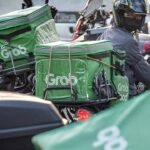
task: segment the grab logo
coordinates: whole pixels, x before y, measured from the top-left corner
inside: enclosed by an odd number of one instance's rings
[[[72,85],[75,86],[78,82],[78,81],[77,77],[73,76],[70,74],[69,73],[67,78],[67,76],[54,76],[56,75],[49,73],[51,74],[46,75],[45,79],[45,83],[50,86],[56,86],[60,85],[64,86],[68,86],[70,83],[70,81]]]
[[[27,49],[24,47],[20,45],[18,47],[10,50],[10,51],[6,49],[7,48],[2,49],[0,53],[2,57],[6,59],[10,58],[11,54],[12,55],[17,57],[18,56],[27,54]]]
[[[105,150],[127,150],[128,146],[128,143],[124,137],[123,136],[122,137],[119,129],[117,126],[113,126],[108,128],[107,128],[100,131],[97,136],[97,140],[93,143],[93,147],[95,148],[99,148],[101,147]]]
[[[128,99],[129,88],[128,84],[125,84],[119,83],[117,88],[118,92],[119,93],[121,97],[120,100],[123,101],[127,101]]]

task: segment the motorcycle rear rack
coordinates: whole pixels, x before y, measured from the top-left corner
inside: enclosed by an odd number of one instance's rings
[[[79,107],[84,106],[89,106],[100,105],[108,103],[114,101],[118,99],[118,97],[114,97],[107,99],[95,100],[91,100],[84,102],[74,101],[76,102],[71,101],[73,102],[59,101],[60,102],[56,101],[52,101],[53,103],[57,105],[57,104],[61,106],[77,106],[75,107],[81,106]]]
[[[114,101],[120,98],[120,95],[116,94],[115,96],[111,97],[110,97],[99,99],[83,101],[82,102],[78,100],[77,92],[75,88],[73,88],[73,93],[71,93],[72,100],[68,101],[70,102],[64,100],[64,99],[56,101],[56,100],[49,99],[55,104],[58,104],[62,106],[84,106],[99,105],[111,102],[112,101]],[[51,86],[53,87],[49,87],[44,90],[44,94],[43,95],[44,99],[48,99],[48,95],[47,95],[48,93],[46,92],[49,92],[53,90],[70,90],[70,86],[59,87]]]

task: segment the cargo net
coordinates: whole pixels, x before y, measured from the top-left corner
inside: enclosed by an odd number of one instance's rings
[[[56,29],[54,19],[50,19],[50,20],[44,23],[36,28],[36,39],[37,37],[36,42],[38,44],[44,44],[53,42],[58,41],[59,41],[59,37],[57,32]]]

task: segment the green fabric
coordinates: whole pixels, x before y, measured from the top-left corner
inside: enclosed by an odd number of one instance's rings
[[[82,122],[75,123],[62,128],[57,129],[40,134],[33,137],[32,142],[34,145],[36,150],[64,150],[62,149],[69,150],[148,150],[150,146],[149,142],[150,136],[149,128],[150,126],[150,107],[149,109],[150,103],[149,99],[150,97],[150,93],[149,91],[139,96],[134,98],[134,100],[129,101],[122,104],[117,105],[110,109],[100,113],[94,116],[89,120]]]
[[[50,7],[47,5],[43,6],[35,6],[27,9],[23,9],[16,11],[3,15],[0,16],[0,30],[2,30],[12,28],[29,24],[33,27],[35,27],[45,20],[45,18],[52,18],[50,10]]]
[[[119,74],[117,70],[113,69],[111,65],[117,62],[122,66],[124,63],[124,59],[122,60],[113,55],[113,50],[112,45],[110,41],[90,41],[88,42],[76,42],[78,43],[72,42],[56,42],[48,44],[41,45],[37,47],[35,51],[36,59],[36,96],[43,98],[43,93],[47,87],[61,87],[65,89],[61,90],[53,90],[49,91],[47,95],[47,99],[54,101],[69,101],[73,100],[70,90],[65,88],[61,81],[62,77],[66,82],[66,79],[69,79],[69,74],[76,79],[77,83],[72,86],[71,87],[68,82],[70,89],[73,88],[77,91],[77,101],[86,101],[97,100],[98,98],[95,93],[93,89],[93,82],[96,75],[100,75],[104,71],[108,82],[112,85],[113,89],[117,92],[118,86],[119,84],[126,85],[127,89],[123,94],[128,95],[128,81],[126,77]],[[125,98],[119,100],[127,100],[127,95]],[[124,56],[124,52],[119,54]],[[68,46],[71,48],[68,50]],[[48,77],[49,74],[52,77]],[[117,82],[113,82],[114,79]],[[122,93],[118,91],[119,94]]]
[[[103,41],[96,41],[76,42],[64,42],[60,41],[47,44],[39,45],[36,46],[35,53],[36,56],[48,56],[50,55],[50,51],[52,48],[52,55],[58,56],[58,55],[62,56],[63,55],[68,56],[69,50],[71,53],[71,55],[78,55],[95,54],[101,52],[101,53],[107,51],[112,51],[113,49],[112,43],[109,41],[105,41],[105,40]]]
[[[5,15],[0,16],[0,58],[4,63],[3,64],[4,69],[8,70],[12,70],[17,67],[21,65],[28,64],[29,62],[29,56],[31,53],[33,57],[33,54],[36,42],[36,28],[40,25],[44,23],[46,21],[52,19],[50,9],[48,5],[46,5],[42,7],[41,6],[37,7],[33,7],[28,9],[15,11]],[[31,30],[19,34],[12,37],[8,40],[1,37],[3,35],[10,37],[9,34],[11,34],[18,30],[27,28],[28,27],[32,28],[31,29]],[[28,65],[27,68],[24,67],[24,69],[27,69],[30,67]],[[18,70],[15,71],[19,71],[21,68]]]
[[[57,32],[55,24],[55,20],[53,19],[49,19],[51,20],[46,21],[40,25],[36,28],[36,39],[37,39],[36,41],[37,45],[42,44],[49,43],[57,41],[61,40],[60,39],[60,38]]]

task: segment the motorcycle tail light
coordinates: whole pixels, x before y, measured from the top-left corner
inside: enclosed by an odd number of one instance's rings
[[[144,50],[146,51],[150,51],[150,41],[145,41],[144,46]]]
[[[85,109],[80,109],[78,110],[76,116],[77,114],[77,120],[79,121],[88,120],[92,115],[93,114],[89,111]]]

